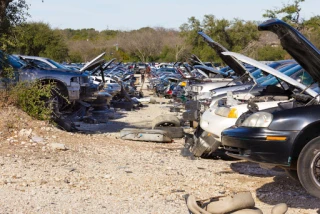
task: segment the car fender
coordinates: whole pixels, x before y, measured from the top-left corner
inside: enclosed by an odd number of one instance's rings
[[[273,112],[273,119],[270,125],[269,124],[269,129],[273,130],[294,131],[300,131],[302,130],[310,124],[315,122],[320,121],[320,106],[318,105],[314,105],[310,106],[298,107],[295,108],[278,111]]]
[[[320,136],[320,131],[319,127],[320,123],[320,119],[309,124],[300,131],[297,136],[294,140],[293,144],[292,144],[290,156],[294,158],[296,161],[299,156],[300,153],[306,144],[316,137]]]

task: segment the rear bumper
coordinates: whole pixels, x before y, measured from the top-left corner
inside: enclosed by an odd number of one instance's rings
[[[280,131],[270,130],[266,128],[259,128],[241,127],[236,128],[230,128],[222,132],[222,144],[228,155],[236,158],[261,163],[265,163],[282,166],[290,166],[291,162],[291,157],[290,157],[292,145],[299,132],[297,131]],[[284,140],[267,140],[267,136],[280,136],[287,138]]]

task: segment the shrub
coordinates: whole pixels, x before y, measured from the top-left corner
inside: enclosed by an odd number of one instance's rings
[[[34,118],[42,120],[50,120],[52,113],[52,107],[49,102],[53,88],[54,83],[44,84],[40,81],[36,81],[34,82],[19,82],[13,86],[9,86],[8,89],[2,91],[0,97],[2,106],[7,105],[14,105],[26,112],[29,115]]]

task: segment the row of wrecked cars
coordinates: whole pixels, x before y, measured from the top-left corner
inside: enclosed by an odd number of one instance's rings
[[[223,153],[235,158],[260,163],[260,167],[267,168],[282,167],[291,178],[298,180],[307,191],[312,195],[320,198],[320,117],[319,94],[320,70],[320,51],[298,31],[283,21],[275,19],[271,19],[259,25],[259,31],[270,31],[278,35],[283,48],[292,56],[293,60],[286,60],[262,63],[240,54],[231,52],[202,32],[198,33],[228,66],[219,70],[205,65],[194,56],[189,60],[194,63],[192,70],[186,66],[184,70],[179,66],[175,66],[178,72],[166,75],[164,83],[154,84],[155,79],[150,79],[151,85],[156,92],[173,99],[184,104],[183,121],[188,121],[196,128],[194,134],[185,134],[185,147],[197,157],[206,157]],[[166,125],[175,127],[175,123],[168,120]]]
[[[18,82],[30,82],[38,80],[43,84],[53,84],[53,89],[50,98],[46,101],[51,107],[53,112],[52,116],[54,121],[62,128],[68,131],[79,131],[79,127],[81,123],[89,123],[91,124],[107,122],[111,114],[110,107],[120,109],[131,110],[142,106],[139,100],[143,95],[141,91],[138,91],[135,84],[137,79],[134,76],[134,72],[121,63],[114,63],[115,59],[108,61],[103,60],[105,53],[103,53],[79,69],[69,68],[47,58],[30,56],[10,55],[1,51],[0,56],[2,71],[6,68],[13,68],[13,78],[1,77],[1,89],[7,89],[9,86]]]

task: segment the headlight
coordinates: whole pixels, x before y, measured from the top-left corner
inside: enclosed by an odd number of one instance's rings
[[[238,118],[238,112],[236,108],[231,108],[231,109],[227,107],[220,107],[216,109],[215,114],[223,117],[232,118]]]
[[[228,118],[238,118],[238,112],[236,108],[232,108],[231,110],[230,108],[230,111],[228,115]]]
[[[188,84],[185,82],[181,82],[180,81],[179,86],[184,87]]]
[[[241,126],[248,127],[268,127],[272,121],[273,117],[273,115],[267,112],[257,112],[250,116],[243,122]]]

